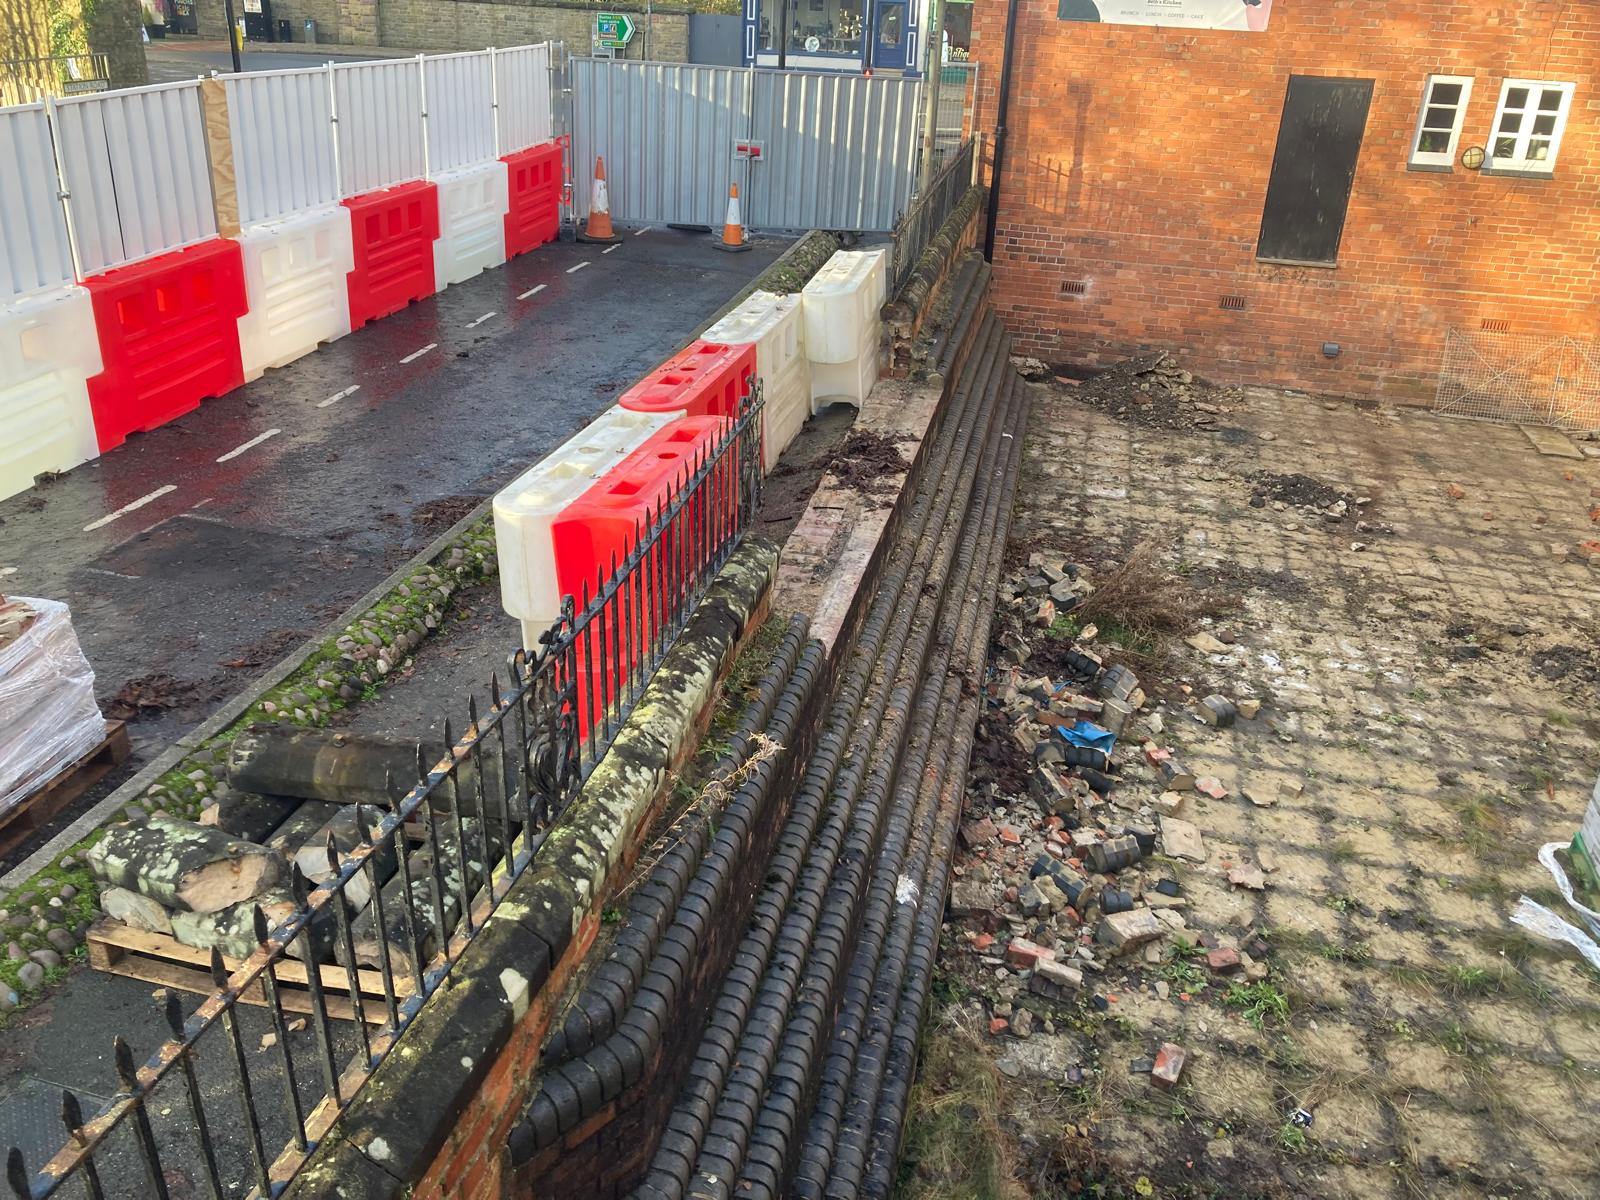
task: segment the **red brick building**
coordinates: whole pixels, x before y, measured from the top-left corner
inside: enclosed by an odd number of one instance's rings
[[[1600,4],[1592,0],[1524,0],[1514,3],[1437,0],[1240,0],[1250,26],[1221,0],[1099,0],[1102,24],[1084,0],[1021,0],[994,262],[996,296],[1021,351],[1055,362],[1100,364],[1149,348],[1172,348],[1192,367],[1221,381],[1278,383],[1327,392],[1426,403],[1434,393],[1448,330],[1594,338],[1600,334]],[[973,56],[982,63],[981,129],[994,129],[1007,8],[1005,0],[985,0],[975,7]],[[1107,23],[1145,8],[1231,25],[1220,29]]]

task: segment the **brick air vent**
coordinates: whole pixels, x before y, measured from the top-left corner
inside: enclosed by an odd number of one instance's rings
[[[1066,280],[1061,283],[1060,294],[1070,296],[1082,296],[1087,294],[1089,284],[1086,280]]]
[[[1505,333],[1510,331],[1510,320],[1486,318],[1481,321],[1481,329],[1486,332]]]
[[[1235,296],[1223,295],[1219,301],[1219,309],[1233,311],[1244,311],[1247,307],[1245,298],[1241,296]]]

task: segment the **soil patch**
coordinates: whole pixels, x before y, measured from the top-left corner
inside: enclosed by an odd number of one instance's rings
[[[422,532],[442,532],[455,524],[475,509],[485,497],[478,495],[457,494],[426,502],[413,509],[411,516],[413,527]]]
[[[1254,507],[1262,507],[1268,503],[1277,502],[1296,507],[1314,509],[1320,512],[1335,508],[1341,518],[1357,499],[1353,494],[1334,487],[1310,476],[1298,473],[1282,474],[1259,472],[1252,476],[1253,485],[1250,503]]]
[[[864,495],[879,495],[891,486],[884,476],[908,472],[911,465],[899,448],[901,439],[872,431],[853,429],[832,457],[827,469],[846,486]]]
[[[166,672],[157,672],[128,679],[101,707],[105,717],[134,722],[161,712],[189,709],[214,703],[226,696],[227,688],[221,680],[184,681]]]

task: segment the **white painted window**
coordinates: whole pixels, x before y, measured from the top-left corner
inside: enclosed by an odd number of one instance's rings
[[[1504,82],[1491,133],[1485,169],[1536,174],[1552,174],[1574,92],[1573,83],[1509,79]]]
[[[1473,85],[1472,77],[1445,75],[1430,75],[1425,86],[1422,104],[1409,162],[1412,166],[1447,170],[1452,167],[1458,146]]]

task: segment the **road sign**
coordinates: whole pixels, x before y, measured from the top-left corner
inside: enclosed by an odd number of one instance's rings
[[[597,46],[618,49],[625,47],[629,42],[634,34],[636,27],[631,17],[624,13],[596,12],[595,17],[594,42]]]

